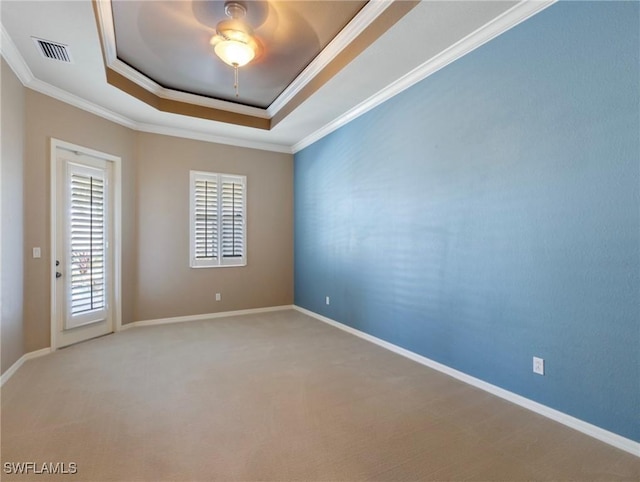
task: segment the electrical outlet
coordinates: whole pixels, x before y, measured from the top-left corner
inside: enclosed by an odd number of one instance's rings
[[[220,293],[216,293],[215,296],[215,300],[217,301],[221,301],[221,295]]]
[[[533,372],[540,375],[544,375],[544,359],[533,356]]]
[[[330,297],[328,296],[326,296],[325,301],[326,305],[330,305]]]

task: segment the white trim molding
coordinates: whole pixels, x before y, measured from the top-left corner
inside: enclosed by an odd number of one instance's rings
[[[31,359],[37,358],[51,353],[51,349],[49,348],[42,349],[30,352],[23,355],[8,369],[4,372],[0,378],[0,386],[4,385],[17,371],[25,362]]]
[[[115,71],[150,92],[161,98],[222,110],[235,113],[257,117],[265,119],[271,118],[264,109],[212,98],[208,98],[200,95],[184,92],[177,91],[163,87],[150,79],[117,58],[108,66]]]
[[[137,123],[124,116],[110,110],[106,108],[75,95],[38,79],[34,78],[33,80],[27,83],[22,82],[26,87],[45,95],[100,117],[128,128],[137,130]]]
[[[0,52],[7,63],[24,86],[35,91],[102,118],[139,132],[145,132],[234,146],[291,154],[291,147],[287,145],[247,139],[217,135],[205,132],[183,129],[161,124],[151,124],[135,121],[125,116],[47,83],[35,77],[1,23],[0,24]]]
[[[11,38],[6,31],[3,25],[0,22],[0,51],[2,55],[15,74],[24,85],[34,80],[34,77],[30,69]]]
[[[567,414],[484,381],[418,354],[329,318],[294,304],[293,309],[393,352],[428,367],[436,370],[501,398],[523,407],[592,437],[640,458],[640,443],[609,431]]]
[[[292,305],[277,306],[222,312],[157,319],[138,321],[122,325],[120,315],[117,316],[117,321],[115,327],[115,332],[123,331],[131,328],[192,321],[209,320],[218,318],[238,316],[290,310],[296,308]],[[0,386],[4,385],[17,371],[23,365],[25,361],[52,353],[54,350],[50,347],[24,354],[8,369],[0,376]]]
[[[211,133],[178,128],[167,125],[138,122],[92,102],[81,98],[35,78],[11,38],[0,23],[0,52],[24,86],[91,113],[134,130],[203,141],[269,151],[294,154],[348,123],[444,67],[555,3],[558,0],[523,0],[513,7],[383,89],[296,143],[289,145],[233,137],[221,136]],[[387,0],[371,0],[348,25],[273,103],[266,111],[268,117],[272,117],[308,83],[311,78],[328,63],[369,24],[382,13],[392,3]],[[115,39],[111,39],[109,31],[114,32],[110,9],[110,1],[101,0],[97,2],[100,19],[108,28],[102,29],[107,60],[115,58]],[[164,92],[163,96],[169,99],[185,100],[181,94],[168,94]],[[208,100],[200,105],[212,105]]]
[[[7,63],[24,86],[60,101],[68,104],[106,119],[129,128],[135,129],[136,123],[126,117],[111,111],[103,107],[81,98],[64,90],[40,80],[35,77],[11,38],[7,33],[3,25],[0,23],[0,33],[1,37],[0,48],[0,52]]]
[[[162,98],[184,102],[267,119],[272,118],[310,82],[341,52],[352,42],[380,15],[393,3],[388,0],[370,0],[309,64],[278,96],[267,109],[242,105],[166,88],[157,83],[120,60],[117,56],[114,21],[111,4],[111,0],[101,0],[96,3],[102,41],[104,48],[106,65],[146,90]]]
[[[291,154],[293,153],[292,148],[286,145],[236,138],[227,137],[174,127],[142,123],[136,123],[134,129],[140,132],[145,132],[163,135],[214,143],[261,150]]]
[[[120,330],[124,330],[136,327],[185,322],[207,320],[219,318],[265,313],[295,309],[293,305],[282,305],[280,306],[276,306],[260,308],[240,310],[212,313],[165,318],[136,321],[121,326]]]
[[[292,151],[296,153],[386,101],[428,77],[451,63],[469,53],[555,3],[558,0],[524,0],[514,6],[489,22],[398,79],[367,99],[292,146]]]
[[[117,55],[114,23],[111,0],[101,0],[96,2],[98,19],[105,55],[105,59],[107,66],[144,89],[162,98],[182,102],[263,118],[270,118],[265,109],[243,105],[235,103],[171,89],[164,87],[119,59]]]
[[[269,118],[273,117],[284,107],[310,82],[340,53],[350,44],[378,17],[393,3],[388,0],[370,0],[342,30],[329,43],[275,100],[266,110]]]

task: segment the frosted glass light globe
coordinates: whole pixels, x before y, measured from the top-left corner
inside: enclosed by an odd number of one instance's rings
[[[214,50],[217,56],[230,66],[242,67],[251,61],[255,56],[255,51],[249,44],[235,40],[227,39],[219,42],[214,46]]]

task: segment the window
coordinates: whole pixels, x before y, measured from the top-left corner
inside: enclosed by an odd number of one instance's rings
[[[246,266],[246,177],[242,176],[196,171],[190,171],[190,264],[192,268],[225,266]]]
[[[70,270],[70,301],[69,310],[72,318],[85,313],[106,308],[105,285],[105,257],[107,238],[105,204],[105,170],[77,164],[69,163],[67,168],[69,177],[69,209],[68,213]],[[82,318],[79,323],[87,322]]]

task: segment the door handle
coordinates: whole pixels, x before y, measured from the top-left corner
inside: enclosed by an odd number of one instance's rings
[[[62,274],[60,272],[56,272],[56,279],[62,277]]]

